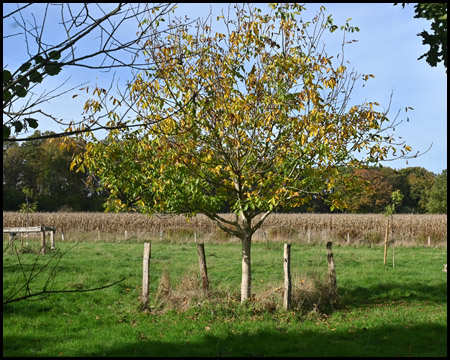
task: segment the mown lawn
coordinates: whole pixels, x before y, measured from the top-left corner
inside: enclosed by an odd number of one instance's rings
[[[109,288],[92,292],[55,294],[9,304],[3,307],[3,356],[447,356],[447,274],[441,271],[447,260],[447,249],[408,247],[395,248],[395,268],[392,267],[392,253],[390,248],[387,267],[383,267],[383,248],[377,247],[333,246],[340,302],[332,310],[318,292],[305,292],[301,304],[297,303],[295,310],[287,312],[280,309],[283,274],[283,245],[279,243],[256,243],[252,245],[252,277],[255,299],[244,305],[239,304],[240,274],[240,244],[205,244],[211,291],[210,297],[206,299],[198,289],[200,285],[196,244],[152,243],[151,267],[150,309],[143,311],[138,299],[142,281],[142,243],[96,243],[84,242],[75,246],[60,259],[52,289],[86,289],[100,286],[125,278],[121,283]],[[327,269],[325,246],[291,245],[291,269],[295,292],[304,287],[312,291],[322,286]],[[36,256],[31,253],[21,255],[22,266],[11,266],[17,263],[17,257],[8,251],[3,258],[3,296],[5,300],[16,278],[30,273]],[[36,278],[35,290],[40,290],[51,268]],[[74,243],[58,243],[62,253],[72,247]],[[36,269],[51,256],[40,256]]]

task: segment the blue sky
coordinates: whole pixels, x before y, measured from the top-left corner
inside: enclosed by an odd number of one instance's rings
[[[306,10],[303,16],[310,20],[324,4],[327,14],[332,14],[335,24],[344,24],[347,19],[351,18],[350,24],[359,27],[360,31],[349,35],[346,40],[359,40],[345,47],[345,58],[350,61],[349,68],[354,68],[359,73],[372,74],[376,77],[367,82],[365,87],[356,89],[352,95],[352,102],[358,104],[365,100],[377,102],[387,107],[391,93],[393,93],[390,116],[394,117],[399,109],[404,109],[399,118],[409,118],[409,122],[405,122],[396,128],[395,134],[401,136],[406,143],[412,147],[413,152],[424,151],[433,143],[431,150],[416,159],[392,161],[383,164],[397,169],[414,166],[421,166],[437,174],[447,167],[447,76],[442,63],[435,67],[430,67],[425,59],[417,60],[429,47],[422,45],[422,38],[416,35],[423,30],[429,30],[431,22],[423,19],[414,19],[413,5],[402,6],[383,3],[345,3],[319,4],[305,4]],[[44,82],[47,88],[60,85],[63,80],[69,79],[63,89],[67,89],[88,81],[91,88],[97,84],[105,87],[109,85],[112,73],[100,73],[90,70],[78,68],[62,71],[58,77],[48,77]],[[75,120],[80,118],[85,97],[71,98],[80,91],[74,91],[43,104],[43,108],[61,118]],[[3,40],[3,64],[9,69],[15,69],[27,60],[25,43],[16,36]],[[228,3],[192,4],[179,4],[176,15],[186,15],[191,18],[207,16],[212,8],[213,18],[220,14],[222,8],[227,9]],[[326,49],[331,52],[339,50],[341,36],[324,37]],[[40,131],[48,130],[61,131],[61,127],[50,121],[40,121]],[[4,25],[4,35],[15,31],[10,18]],[[115,75],[125,82],[130,74],[123,71]],[[8,12],[15,8],[17,4],[4,4],[4,12]],[[57,31],[47,28],[49,37],[60,35]],[[37,6],[32,9],[37,20],[41,12]],[[267,3],[254,4],[263,9],[267,9]],[[415,109],[405,114],[404,110],[407,106]],[[126,31],[137,32],[135,28]]]

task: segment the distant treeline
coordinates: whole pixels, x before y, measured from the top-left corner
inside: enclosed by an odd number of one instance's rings
[[[69,170],[73,153],[59,148],[61,139],[44,139],[20,143],[3,142],[3,211],[18,211],[24,208],[24,204],[33,204],[34,210],[43,212],[64,211],[103,211],[102,205],[108,195],[104,192],[99,192],[86,184],[87,177],[94,175]],[[441,174],[435,174],[421,167],[413,167],[397,170],[387,167],[356,170],[355,174],[371,182],[369,190],[350,196],[349,207],[345,212],[358,213],[381,213],[390,202],[390,196],[393,191],[400,190],[404,197],[401,205],[396,208],[397,213],[447,213],[447,172],[446,168]],[[320,199],[316,199],[306,207],[295,210],[301,212],[311,211],[319,213],[328,213],[331,209]],[[38,130],[33,136],[41,135]],[[44,135],[51,134],[47,131]],[[222,210],[227,213],[227,208]]]

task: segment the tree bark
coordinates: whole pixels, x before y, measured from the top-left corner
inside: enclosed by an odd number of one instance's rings
[[[241,239],[242,243],[242,270],[241,293],[241,303],[242,303],[251,298],[251,252],[251,235],[247,234],[244,234]]]

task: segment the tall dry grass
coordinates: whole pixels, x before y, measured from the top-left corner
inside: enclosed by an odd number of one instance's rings
[[[145,239],[179,241],[193,241],[196,232],[198,241],[207,242],[238,241],[223,232],[206,216],[200,215],[188,220],[183,216],[155,216],[151,217],[134,213],[40,213],[25,214],[14,212],[3,212],[3,227],[30,226],[38,226],[42,224],[56,228],[59,234],[64,233],[67,239],[77,236],[85,240],[98,241],[117,241]],[[266,220],[263,225],[254,235],[254,241],[276,241],[307,242],[332,241],[338,243],[363,244],[377,244],[383,242],[386,226],[386,217],[380,214],[272,214]],[[429,236],[432,245],[447,245],[447,215],[430,215],[396,214],[394,218],[393,226],[390,232],[390,237],[405,245],[416,245],[427,244]],[[223,217],[232,219],[234,215],[223,213]]]

